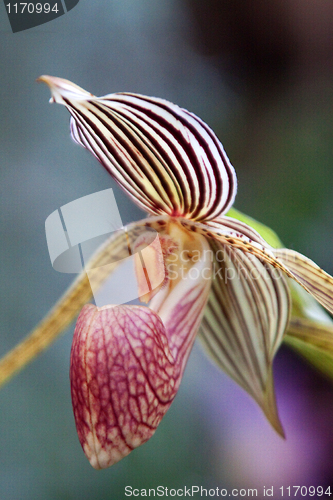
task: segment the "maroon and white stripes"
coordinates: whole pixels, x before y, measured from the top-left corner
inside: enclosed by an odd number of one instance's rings
[[[80,88],[66,80],[50,77],[41,77],[50,86],[54,100],[65,105],[71,113],[71,133],[75,141],[92,152],[115,179],[132,197],[133,201],[150,213],[184,217],[193,220],[210,220],[226,212],[231,206],[234,200],[237,188],[236,175],[220,142],[212,130],[201,120],[193,114],[165,100],[128,93],[117,93],[98,98],[84,91],[80,94]]]

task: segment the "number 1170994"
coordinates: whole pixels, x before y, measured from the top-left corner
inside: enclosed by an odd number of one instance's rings
[[[45,2],[41,3],[9,3],[5,5],[8,10],[8,14],[24,14],[28,13],[31,14],[35,13],[40,14],[42,13],[47,14],[51,12],[58,13],[59,9],[57,3],[52,4]]]
[[[279,488],[281,492],[281,496],[294,497],[298,496],[307,497],[312,497],[316,496],[317,497],[326,496],[330,497],[332,494],[329,485],[326,489],[321,486],[308,486],[310,487],[304,486],[288,486],[286,487],[282,486]]]

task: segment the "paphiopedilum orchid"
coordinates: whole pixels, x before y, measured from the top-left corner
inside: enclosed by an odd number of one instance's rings
[[[126,250],[123,238],[111,237],[93,259],[94,267],[102,269],[95,277],[97,284],[104,281],[103,266],[111,255],[120,261],[129,247],[135,251],[151,242],[151,229],[158,230],[161,254],[150,244],[149,277],[151,282],[162,273],[163,282],[143,293],[143,276],[137,267],[138,295],[148,306],[121,305],[98,308],[91,304],[84,306],[77,321],[72,345],[70,375],[74,414],[80,442],[93,467],[104,468],[114,464],[152,436],[177,393],[189,354],[198,333],[208,352],[218,365],[255,399],[278,434],[283,434],[276,407],[272,371],[273,357],[285,338],[327,372],[332,359],[332,330],[329,317],[301,287],[329,311],[333,313],[333,279],[313,262],[295,251],[282,248],[274,233],[231,208],[235,198],[237,186],[236,175],[219,140],[210,128],[195,115],[165,100],[127,93],[117,93],[98,98],[69,81],[54,77],[44,76],[39,79],[50,87],[53,101],[65,105],[71,114],[71,134],[75,141],[91,151],[117,182],[148,215],[145,219],[127,226]],[[0,363],[0,380],[4,381],[55,338],[90,298],[91,290],[87,278],[82,275],[36,330]]]

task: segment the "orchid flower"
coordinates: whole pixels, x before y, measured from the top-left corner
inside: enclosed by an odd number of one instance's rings
[[[93,259],[93,265],[101,270],[96,276],[97,285],[106,279],[103,266],[111,255],[121,260],[130,247],[133,253],[151,243],[151,229],[158,232],[162,256],[161,260],[154,245],[150,245],[149,276],[151,284],[162,274],[163,282],[143,292],[143,276],[137,265],[138,296],[149,306],[118,305],[99,308],[91,304],[85,305],[78,318],[73,338],[70,373],[73,408],[79,440],[92,466],[98,469],[112,465],[150,438],[176,396],[193,343],[198,334],[212,359],[256,401],[275,430],[284,436],[276,407],[272,370],[273,359],[283,340],[307,356],[316,366],[332,373],[333,333],[332,322],[318,303],[333,313],[333,279],[313,262],[296,251],[285,249],[273,232],[232,208],[237,188],[236,174],[214,132],[195,115],[165,100],[127,93],[115,93],[98,98],[69,81],[45,75],[39,79],[51,87],[52,101],[65,105],[71,115],[70,127],[73,139],[93,154],[136,204],[148,213],[147,218],[128,226],[126,243],[118,236],[111,237]],[[32,334],[0,362],[0,383],[6,380],[58,336],[92,295],[87,277],[83,274]]]

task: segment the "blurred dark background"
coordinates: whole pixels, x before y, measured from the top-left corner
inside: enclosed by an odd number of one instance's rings
[[[67,78],[97,95],[118,91],[132,91],[166,98],[198,114],[216,131],[237,171],[240,186],[234,206],[274,228],[287,246],[303,252],[332,274],[333,227],[332,222],[333,109],[332,74],[333,4],[328,0],[160,0],[135,0],[90,2],[83,0],[69,13],[51,23],[12,35],[4,6],[0,7],[0,129],[1,175],[0,222],[1,307],[0,355],[10,349],[39,321],[70,283],[72,276],[56,273],[50,265],[43,228],[46,217],[61,205],[107,187],[114,187],[123,223],[141,218],[143,214],[126,199],[93,157],[70,141],[67,112],[59,106],[48,106],[49,91],[34,81],[42,73]],[[0,498],[32,500],[122,499],[125,485],[142,488],[162,486],[175,487],[198,485],[208,488],[256,488],[285,486],[292,485],[328,485],[332,475],[332,438],[333,387],[288,349],[281,349],[275,363],[276,389],[280,414],[287,436],[286,442],[275,435],[253,402],[206,358],[199,344],[194,347],[178,396],[152,440],[108,471],[95,472],[85,459],[77,438],[71,408],[68,372],[72,328],[59,341],[7,385],[0,393]]]

